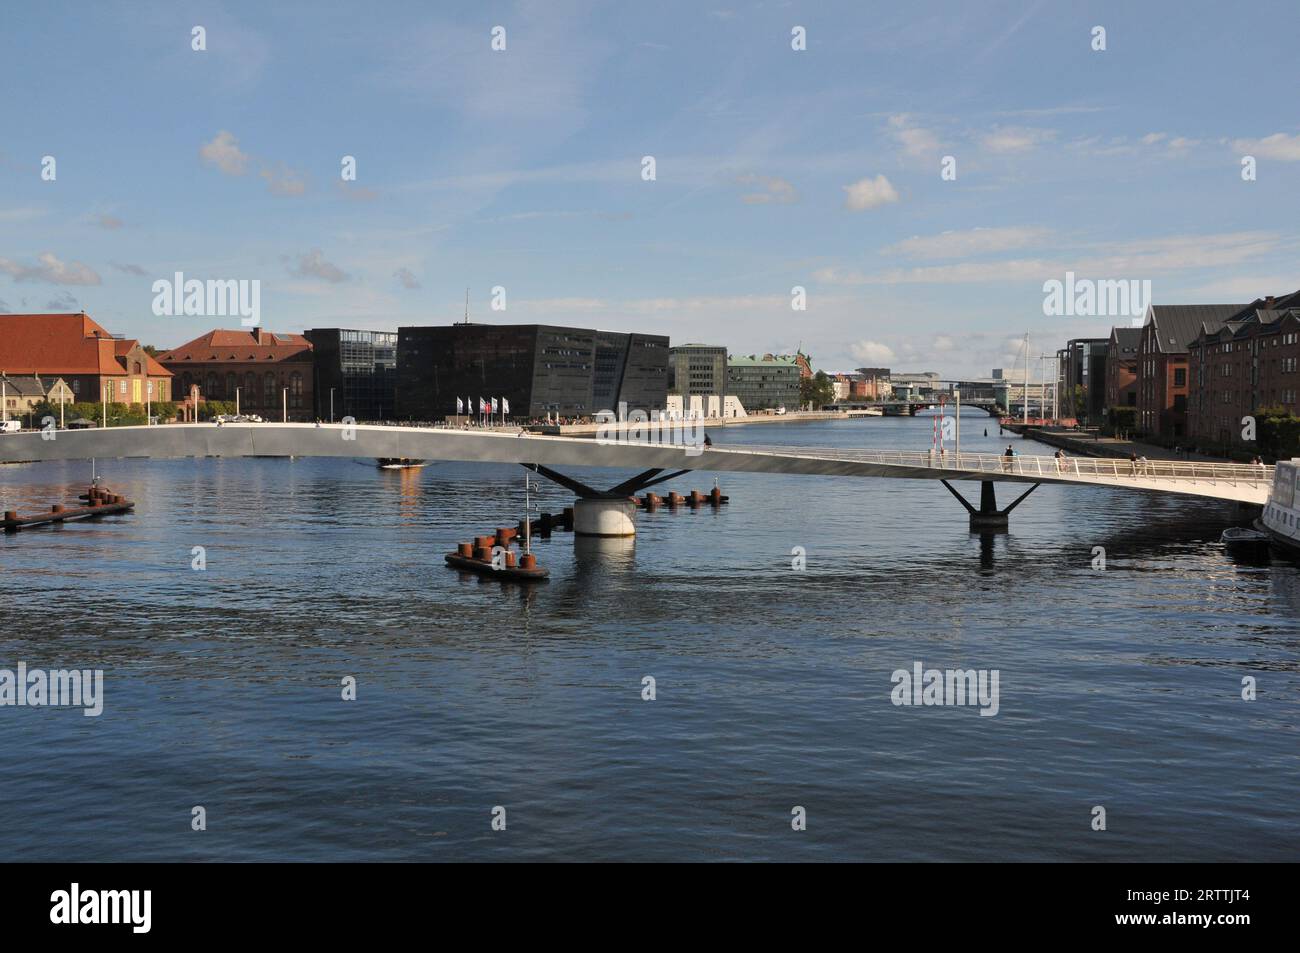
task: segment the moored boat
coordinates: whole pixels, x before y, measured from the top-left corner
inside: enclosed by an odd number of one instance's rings
[[[1260,518],[1256,522],[1256,528],[1266,533],[1272,542],[1294,556],[1300,556],[1300,507],[1296,498],[1296,486],[1297,468],[1300,464],[1300,457],[1287,461],[1279,461],[1275,468],[1273,486]]]
[[[1228,547],[1240,550],[1249,550],[1266,549],[1270,543],[1270,537],[1267,532],[1249,527],[1231,527],[1222,531],[1221,540]]]
[[[377,458],[376,463],[377,467],[381,469],[407,469],[420,468],[427,465],[427,461],[422,459],[408,458]]]

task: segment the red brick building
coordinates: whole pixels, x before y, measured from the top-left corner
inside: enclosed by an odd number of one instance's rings
[[[1187,409],[1189,394],[1188,345],[1201,332],[1202,326],[1216,330],[1230,317],[1243,309],[1245,305],[1185,305],[1163,306],[1150,305],[1147,310],[1146,321],[1141,330],[1137,354],[1137,431],[1160,438],[1180,438],[1187,435]]]
[[[286,404],[289,421],[312,420],[313,409],[312,382],[313,378],[312,345],[304,335],[269,332],[259,327],[246,330],[217,329],[159,355],[159,362],[175,375],[176,393],[187,398],[195,386],[203,399],[235,402],[237,394],[241,413],[256,413],[270,420],[280,420]]]
[[[138,341],[114,336],[83,312],[72,314],[0,314],[0,373],[63,378],[72,390],[75,401],[138,404],[173,401],[171,373],[145,351]]]
[[[1189,436],[1207,443],[1252,448],[1254,442],[1242,440],[1243,418],[1256,415],[1263,408],[1281,406],[1294,415],[1300,415],[1300,291],[1279,299],[1262,298],[1239,310],[1217,326],[1205,325],[1189,345],[1189,373],[1193,382],[1193,395],[1188,408]]]
[[[1105,411],[1118,407],[1136,407],[1138,392],[1138,351],[1143,329],[1135,328],[1113,327],[1107,346],[1105,378]]]

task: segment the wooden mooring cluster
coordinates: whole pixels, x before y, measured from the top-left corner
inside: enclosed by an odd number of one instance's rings
[[[77,520],[128,511],[134,507],[134,502],[97,484],[89,487],[86,493],[79,497],[84,505],[72,507],[53,503],[49,512],[21,517],[16,511],[5,511],[0,526],[7,532],[15,532],[22,529]]]

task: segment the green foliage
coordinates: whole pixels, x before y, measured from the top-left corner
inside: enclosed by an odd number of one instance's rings
[[[233,415],[235,411],[235,405],[233,401],[227,401],[207,400],[199,405],[198,416],[200,420],[211,420],[217,416],[224,415]]]
[[[1261,407],[1256,414],[1256,439],[1262,455],[1277,459],[1287,459],[1300,454],[1300,420],[1283,406]]]
[[[825,405],[834,401],[834,385],[824,371],[818,371],[813,377],[800,379],[800,401],[802,406],[811,404],[814,409],[818,409]]]
[[[1133,406],[1111,406],[1107,412],[1107,425],[1112,432],[1120,432],[1131,433],[1136,429],[1137,421],[1137,408]]]

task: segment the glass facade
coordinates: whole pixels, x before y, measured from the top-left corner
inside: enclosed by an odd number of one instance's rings
[[[512,419],[533,419],[555,414],[565,417],[590,417],[604,409],[616,410],[620,401],[651,412],[666,406],[667,337],[541,325],[461,325],[401,328],[398,333],[398,417],[411,420],[438,420],[456,413],[456,399],[503,398],[510,402]]]
[[[314,329],[304,333],[313,344],[315,416],[323,420],[338,420],[349,415],[359,421],[396,420],[397,346],[398,332],[339,329]],[[291,386],[290,401],[294,398]]]

